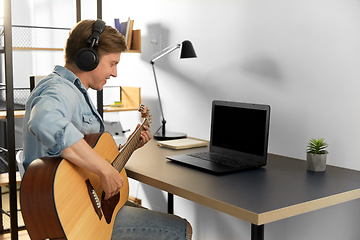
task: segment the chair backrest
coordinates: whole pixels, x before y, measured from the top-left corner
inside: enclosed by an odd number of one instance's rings
[[[24,165],[23,166],[24,159],[23,150],[19,150],[16,155],[16,160],[19,171],[21,177],[22,179],[25,172]]]
[[[30,91],[32,91],[41,79],[45,77],[45,75],[38,75],[36,76],[30,76]]]

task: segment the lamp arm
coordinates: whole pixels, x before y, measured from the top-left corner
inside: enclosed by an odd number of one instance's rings
[[[169,49],[160,55],[150,61],[151,64],[153,65],[155,62],[168,54],[181,47],[181,44],[177,44],[171,48],[168,47]]]
[[[164,117],[163,110],[161,100],[158,86],[157,79],[154,66],[154,62],[151,62],[152,67],[155,81],[155,83],[157,91],[158,98],[160,107],[161,114],[162,116],[162,120],[165,125],[166,122]]]

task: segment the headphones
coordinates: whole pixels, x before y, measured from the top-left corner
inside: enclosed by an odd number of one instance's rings
[[[105,27],[105,22],[101,20],[96,20],[94,24],[92,33],[87,42],[89,45],[89,47],[82,48],[78,50],[75,56],[75,61],[78,68],[84,71],[91,71],[95,69],[98,65],[99,63],[99,56],[97,52],[94,48],[95,47],[99,45],[99,37],[100,35],[103,31]]]

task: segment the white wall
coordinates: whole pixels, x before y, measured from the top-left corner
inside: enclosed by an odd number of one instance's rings
[[[114,17],[124,21],[128,16],[135,20],[135,27],[142,30],[142,54],[123,54],[119,68],[121,72],[120,83],[142,86],[142,98],[150,107],[155,118],[160,113],[156,103],[156,91],[149,61],[152,55],[157,52],[157,46],[150,43],[155,34],[162,34],[162,48],[185,39],[191,40],[198,55],[197,59],[177,60],[177,54],[173,53],[155,64],[169,131],[183,131],[194,137],[209,139],[210,104],[213,99],[219,99],[271,104],[272,109],[269,148],[269,152],[304,159],[307,141],[311,138],[325,137],[329,145],[328,163],[333,165],[360,170],[359,156],[357,150],[360,145],[360,113],[359,109],[360,97],[360,2],[339,0],[260,0],[256,1],[242,0],[174,0],[170,1],[152,0],[122,1],[104,0],[104,20],[111,24]],[[265,226],[265,239],[358,239],[359,200],[269,224]],[[240,220],[180,198],[175,198],[175,212],[189,219],[194,228],[194,239],[250,239],[250,224]],[[142,198],[147,206],[161,211],[166,211],[166,195],[156,195],[159,191],[143,184],[139,186],[135,183],[132,188],[132,194]],[[152,123],[152,131],[156,130],[160,124],[160,117]],[[236,119],[234,119],[234,134],[236,134]]]
[[[155,35],[162,35],[161,48],[188,39],[193,42],[198,59],[178,60],[176,52],[155,63],[168,131],[186,132],[191,136],[209,139],[210,107],[213,99],[262,103],[270,104],[272,108],[269,147],[269,152],[304,159],[307,141],[311,138],[324,137],[330,145],[328,162],[333,165],[360,170],[357,149],[360,144],[359,106],[360,64],[360,2],[355,0],[173,0],[141,0],[125,1],[103,0],[103,19],[111,25],[114,18],[126,19],[130,17],[135,20],[135,28],[142,29],[142,54],[122,54],[117,79],[109,80],[109,85],[141,86],[143,102],[151,108],[153,117],[152,132],[160,126],[159,111],[150,61],[152,55],[158,51],[159,46],[150,43]],[[358,239],[360,215],[359,200],[265,225],[265,239],[285,239],[289,240],[312,239]],[[194,227],[194,240],[250,238],[250,224],[246,222],[180,198],[175,198],[175,213],[187,218]],[[35,0],[13,0],[13,23],[68,27],[75,24],[75,1]],[[52,70],[53,64],[62,64],[62,56],[57,56],[42,65],[39,59],[32,61],[33,56],[20,57],[14,52],[14,72],[15,82],[32,74],[45,74]],[[131,194],[143,199],[144,205],[156,210],[166,211],[166,194],[147,185],[131,181]],[[95,1],[83,1],[83,18],[96,18]],[[134,117],[126,114],[104,116],[111,120],[121,117],[124,129],[132,126]],[[30,12],[20,10],[27,4]],[[56,11],[61,7],[66,7],[67,11]],[[236,134],[236,119],[234,119],[234,134]]]
[[[212,99],[221,99],[271,104],[272,109],[271,122],[270,152],[301,158],[305,157],[306,142],[313,137],[325,137],[330,146],[329,163],[350,168],[360,169],[360,161],[350,161],[357,156],[355,150],[359,142],[359,112],[356,107],[359,100],[357,89],[360,84],[358,67],[360,60],[360,6],[358,1],[325,0],[299,1],[242,1],[236,0],[214,1],[135,1],[116,4],[113,0],[103,1],[104,19],[110,24],[115,16],[125,19],[129,16],[135,20],[135,28],[142,28],[143,54],[123,54],[119,70],[121,74],[119,78],[120,83],[142,84],[143,98],[156,102],[156,93],[150,64],[148,62],[156,51],[150,41],[153,34],[162,34],[164,47],[189,38],[193,43],[199,58],[187,60],[177,60],[177,54],[172,54],[156,63],[159,85],[169,130],[184,131],[193,136],[208,138],[210,107]],[[177,113],[184,115],[180,119]]]

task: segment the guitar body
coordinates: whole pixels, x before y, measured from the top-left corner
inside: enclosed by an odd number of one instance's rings
[[[128,180],[124,168],[120,173],[124,180],[124,184],[120,191],[120,199],[114,199],[115,203],[109,203],[110,210],[104,212],[103,207],[107,204],[103,202],[101,211],[97,211],[94,205],[90,188],[92,187],[96,193],[97,197],[101,200],[103,190],[98,176],[78,167],[65,159],[57,158],[41,158],[32,162],[26,172],[22,181],[21,190],[21,205],[24,221],[30,236],[32,240],[45,239],[65,239],[74,240],[85,239],[89,240],[110,239],[116,215],[120,208],[124,205],[128,198],[129,190]],[[120,154],[111,135],[105,132],[105,133],[94,134],[85,136],[85,140],[100,155],[111,162]]]

